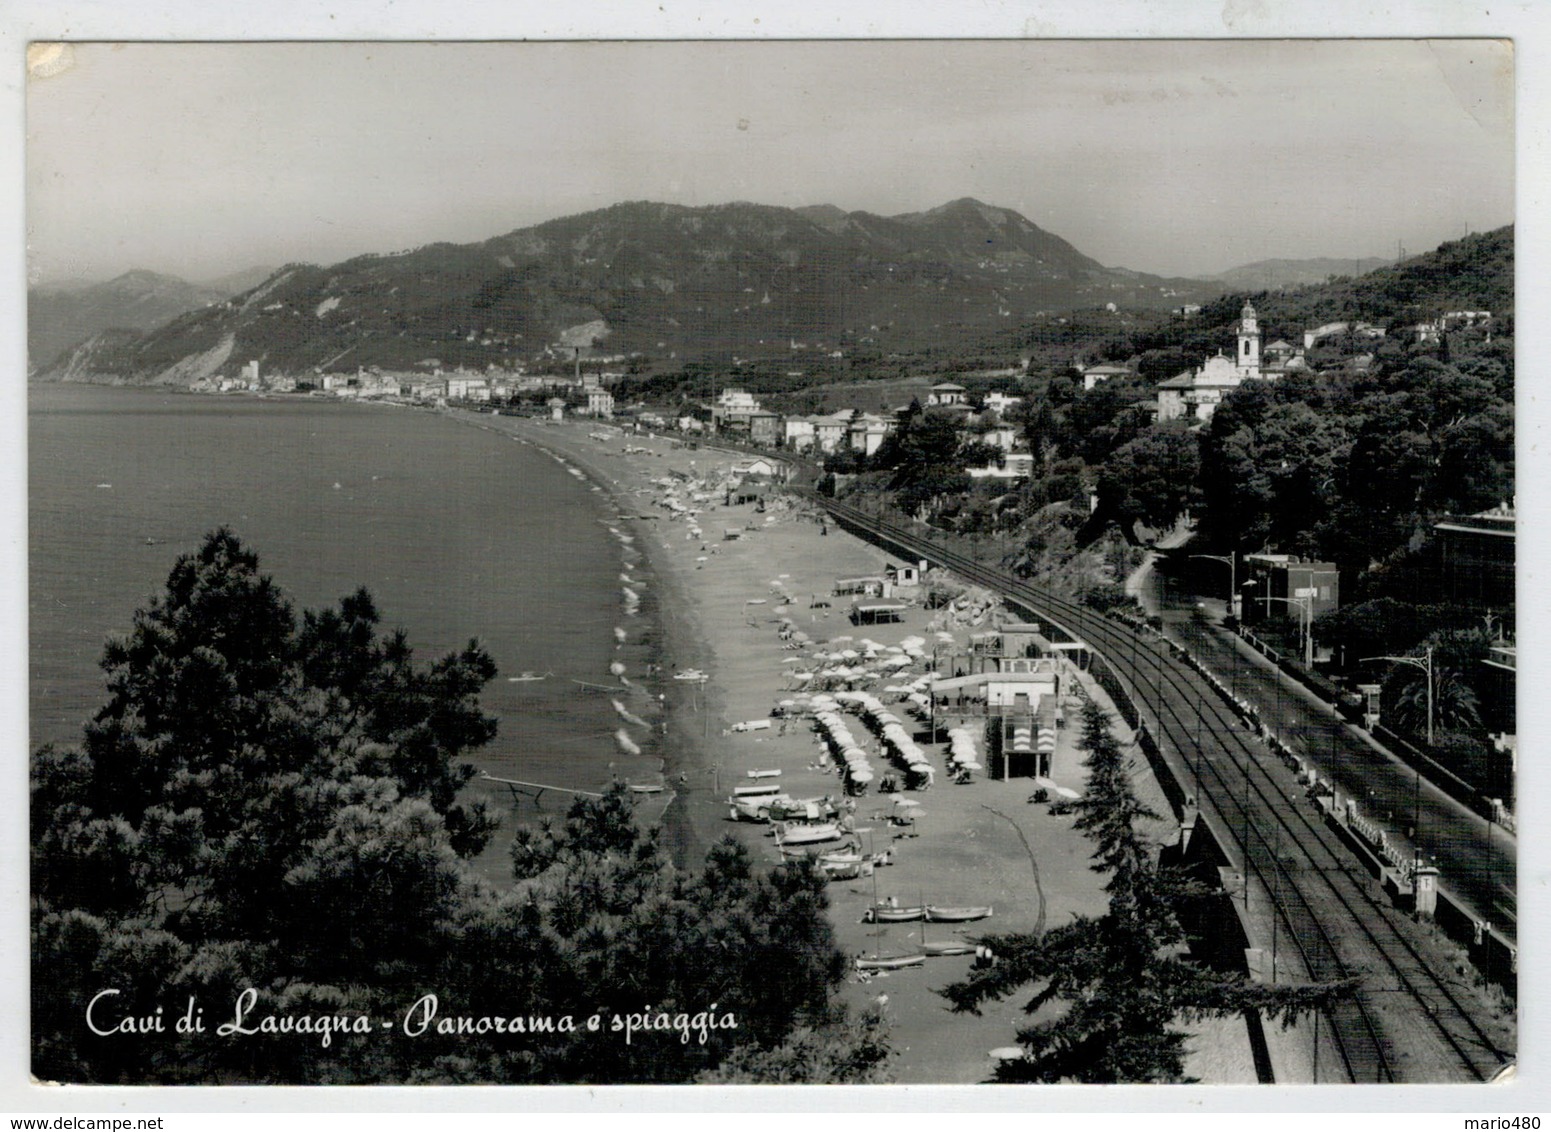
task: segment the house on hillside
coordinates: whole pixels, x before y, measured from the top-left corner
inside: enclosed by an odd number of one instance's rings
[[[780,439],[780,417],[775,413],[767,410],[759,409],[749,413],[748,420],[750,440],[755,444],[775,446]]]
[[[1100,364],[1086,367],[1082,369],[1083,387],[1085,391],[1091,391],[1099,384],[1112,378],[1129,376],[1131,371],[1127,367],[1111,364]]]
[[[966,468],[966,473],[973,479],[986,479],[1007,480],[1026,479],[1032,477],[1034,468],[1034,455],[1030,452],[1007,452],[1004,456],[1001,466],[992,464],[979,468]]]
[[[853,417],[849,423],[847,433],[850,448],[867,456],[874,454],[881,446],[884,440],[895,429],[895,422],[876,415],[863,413]]]
[[[816,445],[814,418],[807,416],[794,416],[785,418],[782,422],[782,442],[784,447],[790,450],[799,452],[811,450]]]
[[[927,406],[955,406],[967,404],[967,390],[961,385],[949,382],[942,382],[931,387],[927,402]]]
[[[848,442],[851,410],[845,410],[831,415],[818,417],[813,420],[815,444],[819,451],[826,454],[834,453],[844,448]]]

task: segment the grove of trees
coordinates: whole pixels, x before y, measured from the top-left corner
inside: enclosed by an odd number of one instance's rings
[[[417,664],[402,632],[386,633],[366,591],[300,618],[250,550],[224,528],[174,565],[164,592],[135,614],[131,631],[105,649],[108,698],[77,747],[37,750],[31,769],[33,1073],[41,1079],[81,1083],[604,1083],[689,1081],[704,1073],[777,1080],[823,1059],[828,1080],[877,1080],[889,1056],[877,1019],[848,1019],[831,997],[846,965],[831,936],[823,879],[805,862],[759,869],[733,840],[714,846],[701,868],[679,867],[634,817],[623,789],[577,802],[563,822],[517,832],[509,883],[484,881],[469,866],[498,824],[460,790],[476,771],[465,758],[494,736],[497,724],[477,703],[496,666],[477,642],[428,664]]]

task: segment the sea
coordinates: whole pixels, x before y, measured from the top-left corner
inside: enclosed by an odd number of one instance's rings
[[[134,610],[161,589],[178,555],[195,551],[206,533],[224,524],[233,530],[300,610],[325,607],[363,585],[374,595],[385,629],[402,628],[422,665],[478,638],[500,669],[480,700],[499,720],[499,737],[469,759],[492,776],[583,790],[599,790],[611,780],[661,781],[653,699],[631,680],[652,659],[655,642],[650,577],[606,496],[572,467],[506,433],[428,410],[307,398],[196,395],[155,389],[33,383],[29,388],[30,739],[33,745],[78,743],[82,726],[107,698],[100,660],[107,637],[130,630]],[[506,787],[481,784],[490,804],[521,819],[544,813]],[[563,794],[540,799],[550,813],[564,812]]]

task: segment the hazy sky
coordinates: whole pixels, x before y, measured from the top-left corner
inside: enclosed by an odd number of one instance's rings
[[[29,81],[27,167],[30,277],[103,279],[136,266],[202,279],[259,264],[322,262],[442,240],[465,242],[629,198],[704,204],[742,199],[780,205],[827,203],[888,214],[929,208],[964,195],[1012,208],[1106,264],[1166,274],[1205,273],[1268,257],[1393,256],[1398,240],[1411,252],[1513,220],[1513,56],[1502,41],[1325,41],[632,43],[628,44],[186,44],[78,45]]]

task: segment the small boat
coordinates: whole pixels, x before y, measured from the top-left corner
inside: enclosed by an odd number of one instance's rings
[[[644,794],[658,794],[663,792],[666,787],[662,784],[646,784],[627,783],[628,790],[633,793]]]
[[[520,675],[508,677],[508,682],[525,682],[542,681],[553,675],[552,671],[541,674],[537,674],[529,670],[525,670]]]
[[[781,769],[755,769],[747,772],[747,777],[751,779],[762,779],[779,777],[783,774]]]
[[[829,865],[859,864],[872,859],[866,855],[854,851],[822,852],[818,858],[822,864]]]
[[[834,822],[815,825],[791,825],[778,832],[779,841],[784,844],[807,844],[840,839],[843,835],[838,826]]]
[[[735,786],[733,792],[733,799],[744,799],[756,797],[780,795],[782,788],[778,782],[768,781],[754,784]]]
[[[990,917],[993,913],[993,908],[989,906],[955,907],[929,906],[924,909],[925,919],[931,922],[968,922]]]
[[[708,679],[706,674],[697,669],[691,669],[674,674],[673,679],[683,681],[704,681]]]
[[[919,952],[911,954],[885,955],[877,955],[869,957],[858,957],[855,961],[855,966],[858,971],[891,970],[924,965],[925,956]]]
[[[926,909],[921,906],[897,907],[886,905],[874,905],[864,913],[863,922],[880,923],[909,922],[925,919]]]
[[[871,875],[873,867],[870,862],[834,863],[820,861],[820,867],[827,881],[852,880]]]
[[[975,945],[964,941],[934,941],[922,943],[921,950],[929,957],[971,954],[975,953]]]

